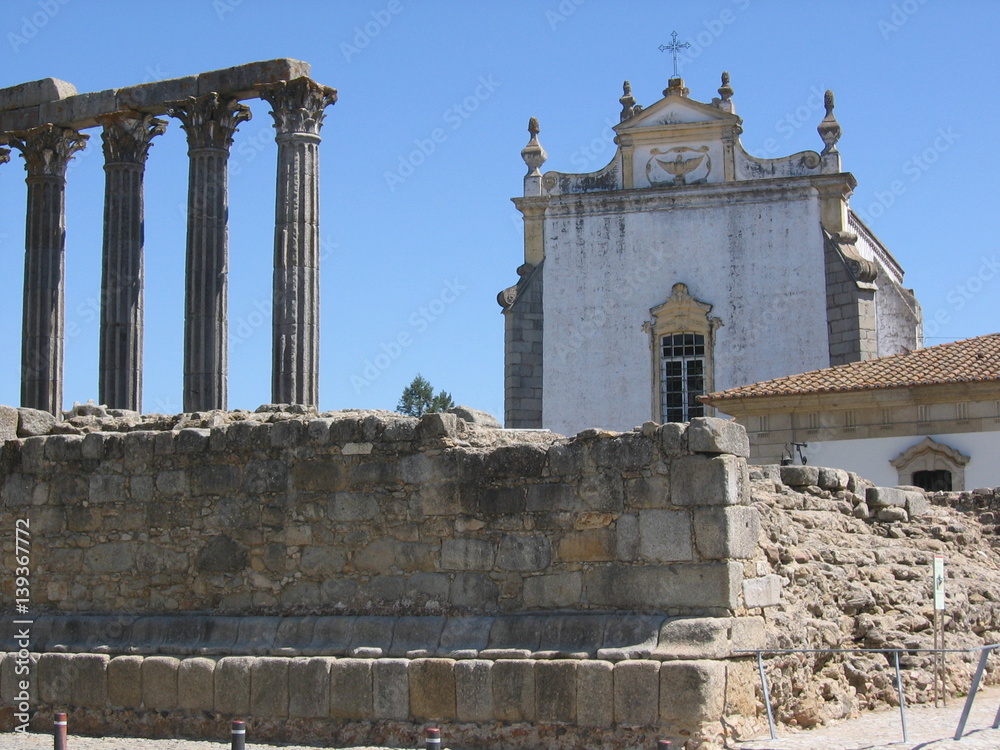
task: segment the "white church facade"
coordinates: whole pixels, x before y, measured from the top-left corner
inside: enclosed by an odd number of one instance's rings
[[[740,144],[741,119],[736,115],[727,73],[718,96],[709,103],[694,101],[680,78],[671,78],[663,98],[645,109],[636,104],[626,81],[614,157],[605,168],[590,174],[540,173],[547,156],[539,142],[537,121],[529,123],[531,139],[521,154],[528,166],[523,197],[513,199],[524,219],[524,263],[517,270],[520,280],[498,296],[505,318],[505,426],[547,428],[567,435],[592,426],[625,431],[646,421],[684,421],[712,410],[697,399],[704,394],[795,373],[892,354],[921,346],[921,315],[913,293],[902,286],[903,270],[890,253],[850,210],[848,200],[857,181],[842,169],[836,145],[842,131],[833,114],[833,96],[827,91],[825,116],[818,128],[825,148],[771,160],[750,156]]]

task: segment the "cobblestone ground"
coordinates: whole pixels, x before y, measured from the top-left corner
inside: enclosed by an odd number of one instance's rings
[[[906,709],[909,742],[901,742],[901,727],[898,710],[894,709],[869,713],[859,718],[815,730],[795,732],[779,731],[779,740],[761,739],[738,743],[733,747],[739,750],[1000,750],[1000,729],[991,729],[1000,701],[1000,686],[980,691],[967,724],[965,736],[959,741],[952,740],[964,703],[963,699],[951,699],[947,707],[916,706]],[[67,750],[218,750],[228,746],[228,742],[75,737],[69,739]],[[4,750],[50,750],[53,746],[52,735],[0,733],[0,747]],[[315,750],[315,746],[275,746],[254,743],[251,738],[246,747],[256,750]],[[378,748],[356,748],[353,750],[382,750]]]

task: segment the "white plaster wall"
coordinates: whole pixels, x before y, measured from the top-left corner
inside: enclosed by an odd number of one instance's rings
[[[845,440],[811,443],[805,451],[810,465],[847,469],[882,486],[894,486],[899,483],[898,472],[889,462],[907,449],[923,441],[924,435],[914,436]],[[971,459],[965,468],[965,489],[1000,486],[1000,431],[985,432],[936,434],[928,436],[935,441],[952,447]]]
[[[618,212],[618,198],[607,199],[600,215],[583,210],[593,204],[582,199],[572,215],[557,216],[551,208],[545,222],[545,249],[543,426],[568,435],[590,426],[627,430],[653,417],[650,336],[641,330],[652,309],[666,300],[674,283],[684,281],[695,298],[713,305],[712,315],[722,319],[715,350],[715,390],[829,366],[824,261],[818,200],[813,189],[784,190],[784,200],[775,200],[775,191],[721,191],[709,201],[703,195],[699,206],[674,206],[662,199],[658,208],[647,205]]]
[[[886,356],[914,349],[922,345],[922,337],[919,306],[914,306],[905,296],[899,286],[889,278],[885,271],[880,269],[879,275],[876,280],[877,289],[876,296],[877,334],[878,356]]]

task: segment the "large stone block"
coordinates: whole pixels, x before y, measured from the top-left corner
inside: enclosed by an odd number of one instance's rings
[[[422,656],[428,656],[435,655],[446,618],[431,616],[398,618],[395,624],[392,643],[388,651],[388,655],[398,657],[405,656],[414,651],[423,651]]]
[[[202,657],[182,659],[178,667],[177,677],[178,707],[185,710],[202,711],[215,711],[215,703],[214,686],[216,661]]]
[[[438,655],[449,656],[458,651],[481,651],[487,647],[493,620],[487,617],[451,617],[446,620],[440,639]]]
[[[489,541],[477,539],[447,539],[442,542],[441,553],[441,569],[446,570],[490,570],[493,566],[496,553],[493,544]]]
[[[499,721],[532,721],[535,717],[535,689],[534,672],[535,660],[520,660],[500,659],[495,662],[492,669],[492,689],[494,716]]]
[[[255,660],[251,667],[251,712],[254,716],[283,718],[289,716],[289,694],[288,677],[290,660],[286,658],[262,657]]]
[[[66,653],[46,653],[40,655],[37,666],[36,678],[38,685],[39,698],[43,704],[73,705],[72,684],[74,672],[73,659],[74,655]]]
[[[607,661],[593,660],[582,660],[577,664],[576,677],[577,693],[576,697],[577,711],[576,717],[577,723],[584,726],[611,727],[614,721],[614,695],[613,664]]]
[[[576,673],[577,661],[565,659],[536,661],[534,670],[535,684],[536,720],[546,722],[572,722],[576,720],[577,684]]]
[[[117,108],[116,99],[116,90],[110,89],[96,92],[91,92],[68,97],[55,101],[40,104],[38,110],[40,123],[53,123],[64,126],[79,128],[93,127],[98,124],[97,117],[103,114],[115,112]]]
[[[370,719],[373,715],[373,687],[372,660],[348,658],[334,660],[330,666],[330,717],[338,719]]]
[[[551,549],[549,539],[540,533],[530,535],[506,535],[501,539],[496,560],[496,567],[503,570],[525,571],[540,570],[547,568],[551,561]]]
[[[648,661],[622,661],[614,665],[613,675],[614,679],[614,706],[616,723],[628,726],[650,726],[658,723],[659,703],[659,683],[658,674],[660,666],[658,662]]]
[[[926,497],[925,493],[914,491],[905,491],[906,499],[906,503],[905,508],[910,518],[924,514],[928,511],[930,504]]]
[[[669,562],[688,561],[693,558],[693,550],[691,528],[691,513],[685,510],[650,509],[639,511],[639,553],[641,558],[653,562]]]
[[[658,643],[652,654],[652,659],[663,660],[720,659],[731,656],[736,650],[762,648],[764,637],[763,619],[758,617],[689,617],[668,619],[660,626]]]
[[[534,609],[547,609],[561,607],[570,607],[579,603],[581,598],[583,584],[582,574],[578,571],[564,573],[546,574],[535,576],[525,579],[523,593],[524,607]]]
[[[743,591],[746,608],[753,608],[775,606],[781,603],[782,580],[780,576],[769,574],[764,576],[743,580]]]
[[[492,680],[492,671],[494,662],[480,659],[468,659],[455,662],[456,705],[456,719],[460,722],[488,722],[494,719]]]
[[[905,508],[907,503],[907,495],[906,491],[895,488],[881,487],[868,487],[866,491],[866,501],[870,508],[875,509],[883,507],[898,507]]]
[[[760,530],[760,520],[758,510],[748,506],[730,506],[713,508],[697,508],[694,513],[694,526],[697,552],[701,560],[741,559],[751,559],[757,554]]]
[[[30,107],[76,95],[77,91],[73,84],[54,78],[46,78],[0,89],[0,111],[10,110]]]
[[[19,417],[17,409],[13,407],[0,405],[0,445],[6,441],[16,439],[18,427]]]
[[[196,75],[181,78],[162,80],[118,89],[116,93],[116,105],[119,110],[136,110],[142,112],[154,114],[164,114],[166,110],[166,102],[180,100],[190,96],[197,96],[198,92]]]
[[[672,502],[676,505],[740,505],[749,503],[749,476],[745,458],[725,454],[716,456],[701,454],[676,458],[672,461],[671,492]]]
[[[456,714],[456,701],[454,668],[456,663],[453,659],[435,658],[415,659],[410,662],[408,671],[410,698],[410,710],[414,718],[421,720],[441,720],[454,719]]]
[[[695,453],[718,454],[731,454],[745,458],[749,457],[749,440],[744,426],[733,421],[710,417],[698,417],[691,419],[687,431],[688,449]]]
[[[26,689],[28,696],[28,703],[33,704],[38,704],[38,679],[32,679],[27,675],[17,673],[26,667],[30,670],[30,674],[34,676],[38,674],[37,669],[38,654],[28,654],[25,661],[25,654],[17,652],[11,652],[4,655],[0,662],[0,700],[5,704],[11,704],[23,702],[23,695]]]
[[[648,658],[658,644],[660,626],[664,620],[664,616],[650,615],[616,615],[609,618],[605,628],[602,647],[597,650],[597,658],[614,662],[626,660]]]
[[[105,654],[74,654],[71,663],[71,681],[70,685],[73,705],[83,708],[105,708],[108,700],[107,668],[111,658]]]
[[[214,92],[245,98],[255,96],[258,84],[275,82],[283,80],[290,81],[310,74],[311,66],[305,62],[285,58],[249,63],[198,75],[198,96]]]
[[[366,654],[371,653],[380,656],[388,653],[392,641],[395,622],[395,618],[363,616],[355,619],[353,625],[350,647],[350,653],[356,653],[358,649],[367,649]]]
[[[214,673],[214,696],[215,710],[223,714],[232,715],[240,715],[249,714],[250,708],[251,673],[254,657],[244,656],[222,658],[217,664]]]
[[[615,558],[615,536],[610,528],[593,528],[569,532],[559,539],[556,552],[556,562],[581,562],[608,561]],[[595,516],[604,514],[590,514]]]
[[[178,705],[178,670],[180,662],[177,658],[165,656],[152,656],[144,659],[142,665],[143,704],[148,709],[154,711],[166,711],[176,709]]]
[[[330,697],[331,683],[330,672],[334,659],[329,657],[318,657],[306,658],[292,659],[289,664],[288,680],[289,688],[289,716],[293,718],[325,718],[330,716],[331,701]]]
[[[810,466],[804,466],[789,465],[780,467],[780,476],[783,484],[794,487],[805,486],[818,486],[820,475],[820,471],[818,467]]]
[[[592,606],[629,610],[642,609],[658,609],[674,607],[737,609],[744,574],[740,563],[713,562],[678,566],[663,565],[642,567],[610,565],[592,568],[584,573],[585,596]]]
[[[409,659],[388,658],[375,660],[373,664],[373,715],[375,719],[395,720],[404,721],[410,719],[410,706],[408,672]]]
[[[659,707],[660,722],[671,726],[692,728],[703,722],[719,721],[725,708],[726,688],[726,664],[721,661],[700,660],[665,662],[660,666],[659,679],[660,696]]]

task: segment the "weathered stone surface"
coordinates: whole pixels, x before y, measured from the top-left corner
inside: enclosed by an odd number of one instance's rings
[[[658,644],[660,627],[664,619],[662,616],[644,615],[621,615],[609,618],[604,633],[603,646],[597,652],[597,658],[615,662],[630,659],[648,658]]]
[[[659,662],[641,661],[622,661],[614,665],[614,707],[616,723],[628,726],[644,726],[656,724],[659,716],[659,682],[658,675],[660,667]]]
[[[216,661],[202,657],[182,659],[177,670],[178,707],[189,710],[210,711],[215,709],[215,697],[214,684]]]
[[[732,506],[723,508],[700,508],[695,510],[694,521],[696,544],[699,558],[706,560],[741,559],[751,559],[757,555],[760,530],[759,512],[755,509],[745,506]]]
[[[743,590],[746,607],[751,608],[777,606],[781,601],[781,594],[782,586],[781,577],[773,574],[769,574],[761,577],[747,579],[743,580]]]
[[[18,437],[19,414],[16,408],[7,406],[0,405],[0,444],[8,440],[12,440]]]
[[[487,647],[493,620],[485,617],[451,617],[446,620],[441,636],[439,646],[439,656],[449,656],[455,651],[481,651]]]
[[[497,418],[487,412],[460,405],[446,410],[450,413],[454,414],[468,423],[478,425],[482,427],[501,429],[503,426]]]
[[[499,659],[494,662],[492,673],[492,690],[494,715],[496,719],[503,721],[530,721],[535,719],[535,698],[534,661],[524,660]]]
[[[454,669],[456,663],[453,659],[435,658],[410,660],[408,672],[410,700],[410,711],[416,720],[441,720],[454,719],[456,715],[456,699]]]
[[[373,717],[373,686],[372,659],[347,658],[334,660],[330,666],[330,717],[340,719],[369,719]]]
[[[416,650],[423,650],[429,653],[425,655],[432,655],[436,652],[445,623],[445,618],[441,617],[427,616],[423,617],[406,617],[400,618],[394,623],[392,643],[388,651],[388,656],[405,656],[410,652]]]
[[[876,511],[876,516],[879,521],[887,522],[908,521],[910,517],[904,507],[893,506],[878,507]]]
[[[406,720],[410,718],[410,706],[408,673],[409,659],[375,659],[373,666],[373,715],[375,719]]]
[[[591,660],[582,660],[577,664],[576,677],[577,690],[576,699],[577,709],[576,720],[581,726],[610,727],[614,721],[614,699],[613,664],[607,661]]]
[[[53,78],[46,78],[0,89],[0,111],[10,110],[35,106],[43,103],[66,98],[77,94],[76,87],[67,82]]]
[[[818,485],[819,481],[819,468],[814,466],[804,466],[788,465],[780,467],[780,471],[781,481],[785,484],[792,487],[813,486]]]
[[[717,721],[724,713],[726,695],[726,664],[720,661],[700,660],[664,662],[660,667],[659,678],[659,720],[665,724],[683,727],[692,727],[702,722]]]
[[[289,716],[293,718],[324,718],[330,716],[331,708],[331,679],[330,675],[331,667],[335,660],[329,657],[318,657],[306,658],[291,659],[288,673],[289,695]]]
[[[588,601],[597,606],[625,609],[640,609],[646,607],[667,608],[683,604],[690,607],[716,607],[734,610],[738,605],[743,575],[742,566],[737,563],[718,562],[681,566],[622,567],[610,565],[592,568],[584,573],[584,588]]]
[[[642,559],[654,562],[668,562],[687,561],[693,558],[691,515],[687,510],[674,510],[651,509],[639,511],[639,554]]]
[[[501,539],[496,559],[496,565],[499,569],[521,571],[531,571],[545,569],[551,562],[550,541],[544,536],[535,533],[534,535],[506,535]]]
[[[289,714],[289,658],[262,657],[254,660],[251,669],[250,709],[253,716],[286,718]]]
[[[540,575],[527,578],[524,583],[523,598],[525,607],[544,609],[542,608],[570,607],[580,600],[583,584],[582,574],[578,571],[548,575]]]
[[[73,700],[73,704],[82,708],[105,708],[108,700],[108,692],[107,669],[111,658],[105,654],[74,654],[71,664],[70,690]]]
[[[678,457],[672,461],[671,490],[671,500],[676,505],[737,505],[746,504],[749,499],[749,476],[745,459],[730,455],[693,455]]]
[[[494,716],[492,678],[493,661],[477,659],[464,659],[456,662],[454,670],[456,691],[456,721],[483,722],[493,721]]]
[[[492,568],[496,553],[493,544],[487,540],[461,539],[447,539],[442,542],[441,555],[441,569],[446,570],[487,570]]]
[[[909,517],[911,518],[925,514],[930,509],[930,504],[924,492],[906,491],[906,503],[905,507]]]
[[[866,502],[873,510],[884,507],[896,507],[905,508],[907,500],[907,495],[906,491],[894,488],[882,487],[868,487],[866,493]]]
[[[51,413],[43,410],[25,407],[20,407],[17,409],[19,418],[17,433],[17,437],[27,437],[48,435],[55,424],[57,420]]]
[[[117,656],[108,663],[108,702],[112,707],[121,708],[139,708],[142,704],[142,656]]]
[[[837,490],[846,489],[850,481],[850,477],[848,472],[842,469],[830,468],[825,468],[821,467],[819,470],[818,486],[824,489],[833,490]]]
[[[687,430],[688,449],[696,453],[719,454],[731,454],[748,459],[750,453],[749,441],[745,428],[734,421],[711,417],[697,417],[690,420]]]
[[[142,688],[143,704],[148,708],[155,711],[168,711],[178,707],[178,670],[180,661],[174,657],[160,656],[152,656],[144,659],[142,663]]]
[[[224,93],[242,97],[255,96],[259,84],[293,80],[310,74],[311,66],[306,62],[285,58],[248,63],[228,68],[202,73],[197,76],[198,88],[198,96],[213,92]]]
[[[216,711],[224,714],[237,716],[249,713],[250,709],[251,681],[251,672],[254,661],[253,657],[241,656],[223,658],[217,663],[214,674],[214,699]]]
[[[573,660],[556,660],[548,661],[542,660],[536,662],[534,671],[535,681],[536,720],[551,722],[572,722],[576,720],[577,698],[577,662]]]
[[[51,704],[68,705],[72,703],[72,686],[74,671],[73,661],[74,655],[63,653],[46,653],[39,656],[37,665],[36,680],[38,684],[38,696],[43,703]]]
[[[27,691],[29,704],[38,704],[38,689],[37,680],[29,680],[26,676],[17,673],[19,667],[28,666],[32,675],[38,675],[37,668],[38,654],[29,654],[27,662],[23,661],[23,656],[15,652],[5,653],[0,661],[0,700],[6,705],[19,704],[24,701],[24,695]]]

